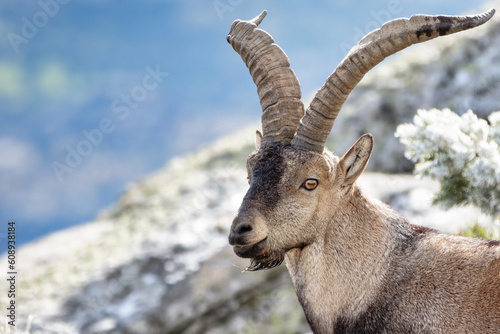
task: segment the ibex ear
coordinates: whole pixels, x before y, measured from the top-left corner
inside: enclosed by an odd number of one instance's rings
[[[364,170],[368,162],[372,152],[373,148],[373,136],[370,134],[365,134],[359,138],[353,145],[340,159],[339,165],[344,174],[343,186],[352,185]]]
[[[259,150],[261,143],[261,142],[263,135],[261,131],[257,130],[256,129],[256,134],[255,145],[257,150]]]

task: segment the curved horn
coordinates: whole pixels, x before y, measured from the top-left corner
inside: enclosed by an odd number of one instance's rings
[[[330,76],[322,88],[318,91],[300,122],[298,131],[291,143],[294,148],[323,152],[325,142],[333,126],[335,120],[343,104],[350,93],[368,71],[387,57],[411,45],[429,40],[439,36],[451,34],[478,26],[489,20],[494,14],[496,10],[492,9],[485,13],[473,16],[441,16],[413,15],[410,19],[402,18],[389,21],[380,28],[373,31],[364,36],[358,44],[353,47]]]
[[[256,84],[261,106],[263,111],[262,120],[263,137],[261,143],[261,148],[282,143],[290,143],[296,131],[300,120],[304,114],[304,107],[301,101],[301,90],[297,77],[290,67],[288,58],[282,49],[278,46],[267,32],[257,28],[268,12],[264,10],[260,15],[249,21],[237,20],[233,22],[227,40],[241,57],[248,68],[255,84]]]

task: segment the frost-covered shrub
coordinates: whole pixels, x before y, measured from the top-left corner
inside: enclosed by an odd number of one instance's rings
[[[422,176],[427,176],[440,181],[441,188],[434,198],[434,202],[448,208],[455,205],[471,204],[480,208],[484,213],[489,214],[499,220],[500,216],[500,111],[492,113],[488,118],[489,124],[486,120],[480,119],[470,110],[461,116],[447,109],[439,110],[419,110],[413,120],[413,124],[403,124],[398,126],[396,135],[402,143],[406,145],[405,156],[416,163],[415,174]]]

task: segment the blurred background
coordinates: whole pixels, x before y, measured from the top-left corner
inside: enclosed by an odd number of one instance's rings
[[[303,99],[306,105],[347,52],[362,36],[389,20],[416,14],[472,14],[499,6],[480,1],[400,0],[321,1],[171,0],[131,1],[50,0],[26,1],[3,0],[0,6],[0,222],[1,263],[6,263],[5,246],[8,221],[15,221],[18,249],[17,312],[16,333],[298,333],[310,332],[284,265],[272,270],[241,274],[249,262],[234,255],[227,242],[227,231],[247,188],[245,158],[254,148],[255,129],[259,127],[261,109],[255,87],[244,63],[225,40],[234,19],[251,19],[267,8],[268,14],[260,27],[268,31],[288,55],[301,84]],[[468,223],[492,224],[492,219],[481,214],[479,208],[463,207],[446,211],[430,204],[440,185],[436,180],[418,179],[410,174],[414,165],[404,158],[404,146],[393,136],[398,124],[411,121],[418,108],[449,108],[461,115],[470,108],[483,119],[500,108],[500,20],[499,15],[480,28],[412,47],[388,59],[371,71],[351,94],[337,120],[334,135],[326,144],[341,156],[362,133],[372,132],[376,142],[369,166],[358,182],[367,193],[388,203],[411,221],[455,234]],[[0,281],[0,309],[9,303],[6,280]],[[13,333],[7,322],[0,322],[0,333]]]
[[[389,19],[420,13],[460,14],[476,10],[482,2],[456,1],[363,0],[359,1],[277,1],[273,2],[236,0],[206,1],[102,1],[60,0],[23,1],[5,0],[0,5],[0,112],[0,221],[16,220],[18,227],[18,242],[24,243],[53,231],[91,220],[100,211],[115,202],[128,184],[163,166],[173,156],[186,153],[259,120],[261,110],[255,88],[246,68],[225,39],[232,21],[237,18],[250,19],[266,8],[269,13],[263,25],[286,52],[301,83],[304,97],[308,97],[318,89],[346,52],[360,37]]]

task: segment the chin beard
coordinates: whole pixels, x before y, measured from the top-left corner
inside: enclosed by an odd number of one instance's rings
[[[258,258],[252,258],[251,261],[250,265],[244,270],[244,272],[251,271],[256,271],[270,269],[274,268],[280,265],[284,260],[284,256],[280,255],[275,255],[275,256]]]

